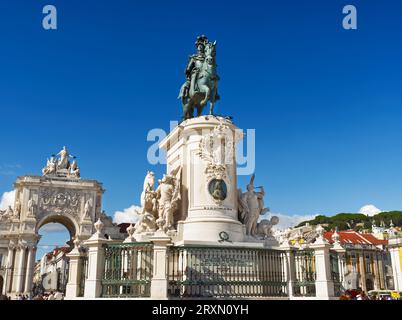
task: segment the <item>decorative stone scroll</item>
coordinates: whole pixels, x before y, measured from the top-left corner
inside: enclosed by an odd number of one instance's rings
[[[68,214],[76,216],[80,213],[80,204],[81,200],[84,195],[82,193],[72,190],[60,188],[56,189],[52,188],[44,188],[40,190],[40,210],[41,214],[55,213],[64,214]]]
[[[217,126],[214,129],[211,133],[204,136],[202,138],[199,145],[199,149],[197,153],[207,164],[205,171],[208,179],[214,178],[218,179],[222,179],[226,178],[226,168],[227,164],[232,164],[233,160],[234,144],[234,139],[232,131],[227,125],[221,123]]]

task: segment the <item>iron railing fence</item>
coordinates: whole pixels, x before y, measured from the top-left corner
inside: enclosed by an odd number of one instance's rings
[[[342,286],[340,273],[339,266],[339,258],[337,252],[335,252],[331,250],[330,253],[330,258],[331,276],[334,286],[334,296],[338,297],[341,296],[343,288]]]
[[[69,272],[69,260],[67,260],[65,266],[65,268],[58,268],[57,273],[57,290],[63,293],[64,295],[66,292],[66,287],[68,282]]]
[[[88,273],[88,257],[86,254],[85,256],[81,256],[79,259],[79,265],[80,263],[79,270],[81,270],[80,275],[78,293],[78,297],[82,297],[84,296],[85,286],[85,280],[87,279]]]
[[[286,273],[285,253],[277,250],[265,249],[243,248],[202,247],[190,246],[170,247],[168,251],[168,295],[172,297],[204,297],[217,298],[222,297],[226,298],[249,297],[284,297],[288,296]]]
[[[109,244],[105,245],[105,264],[104,273],[102,281],[102,297],[150,297],[150,291],[153,272],[153,243],[139,243],[115,244]]]
[[[296,250],[294,255],[295,271],[295,281],[293,285],[293,296],[316,296],[316,288],[315,284],[316,280],[316,274],[315,257],[314,250],[308,249],[301,250]]]

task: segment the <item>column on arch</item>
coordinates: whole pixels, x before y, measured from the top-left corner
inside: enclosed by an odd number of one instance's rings
[[[23,244],[20,244],[18,248],[18,262],[17,267],[15,271],[16,286],[15,289],[16,293],[22,293],[23,291],[24,283],[25,277],[24,279],[25,274],[25,270],[24,270],[26,258],[26,250],[27,246]]]
[[[15,244],[11,243],[10,242],[8,250],[7,263],[6,269],[5,284],[5,292],[10,293],[11,293],[13,289],[15,261],[16,252],[16,248]]]
[[[33,275],[34,266],[36,250],[36,246],[32,245],[33,246],[29,246],[28,250],[27,261],[26,266],[27,264],[26,271],[25,282],[24,291],[27,295],[28,294],[30,293],[32,289]]]

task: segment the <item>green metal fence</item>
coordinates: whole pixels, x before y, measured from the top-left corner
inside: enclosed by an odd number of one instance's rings
[[[330,256],[331,276],[332,281],[333,279],[334,287],[334,296],[338,297],[341,295],[342,291],[342,286],[340,277],[339,262],[339,258],[337,253],[333,251],[330,251]]]
[[[294,255],[295,261],[295,274],[296,280],[293,286],[293,296],[316,296],[316,289],[315,285],[316,277],[316,271],[314,250],[306,249],[302,250],[297,250]]]
[[[88,275],[88,256],[84,255],[86,256],[81,256],[79,259],[79,264],[80,275],[78,293],[78,297],[83,297],[84,295],[85,285],[85,281]]]
[[[129,243],[125,244],[105,245],[105,263],[104,274],[102,282],[102,297],[150,297],[150,290],[153,271],[153,243]]]
[[[281,251],[266,249],[202,247],[187,246],[185,247],[170,247],[168,253],[168,294],[172,297],[229,297],[233,298],[240,297],[286,297],[288,293],[285,269],[285,254]]]

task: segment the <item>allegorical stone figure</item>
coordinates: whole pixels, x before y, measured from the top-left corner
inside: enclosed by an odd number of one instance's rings
[[[68,169],[70,166],[69,158],[70,156],[68,151],[66,147],[64,145],[63,149],[56,155],[60,155],[60,159],[57,165],[57,168],[60,169]]]
[[[5,220],[9,219],[8,218],[6,215],[6,210],[0,210],[0,221]]]
[[[274,238],[273,237],[273,233],[272,228],[273,226],[278,224],[279,222],[279,218],[276,216],[272,216],[270,220],[264,219],[260,221],[257,225],[257,232],[258,236],[260,236],[264,239]]]
[[[182,86],[178,97],[181,99],[183,108],[183,119],[193,118],[194,108],[197,108],[197,116],[201,115],[204,107],[209,100],[210,104],[210,114],[213,114],[214,103],[220,99],[217,91],[219,76],[217,75],[216,54],[216,42],[211,43],[205,35],[198,36],[195,44],[197,48],[197,53],[190,56],[185,71],[186,82]]]
[[[159,183],[159,185],[155,192],[156,194],[158,214],[158,219],[156,222],[160,230],[166,231],[173,230],[174,219],[173,215],[177,208],[180,197],[180,182],[176,180],[174,176],[168,175],[164,175],[162,179]]]
[[[4,220],[5,221],[14,219],[19,218],[19,214],[18,217],[15,213],[15,211],[11,206],[7,206],[9,207],[5,210],[0,210],[0,221]]]
[[[36,204],[35,200],[31,198],[28,202],[28,212],[29,216],[34,217],[36,213]]]
[[[43,176],[44,175],[55,174],[57,169],[57,160],[52,156],[51,158],[47,160],[47,164],[45,168],[42,169]]]
[[[80,178],[80,170],[77,164],[76,160],[74,160],[70,167],[70,176],[74,178]]]
[[[238,190],[239,217],[240,221],[245,224],[246,228],[246,235],[256,237],[258,232],[257,228],[257,224],[259,217],[269,211],[269,209],[264,207],[264,203],[263,199],[265,195],[264,187],[257,187],[262,190],[259,192],[254,191],[254,181],[255,175],[253,174],[251,178],[250,182],[247,186],[247,191],[243,193],[241,189]]]
[[[150,231],[155,231],[156,229],[155,217],[156,213],[156,194],[154,190],[153,190],[155,182],[155,175],[153,171],[148,171],[146,176],[144,180],[143,189],[141,196],[141,212],[136,213],[140,216],[139,221],[135,225],[135,233],[138,233]]]
[[[5,216],[9,218],[15,217],[14,216],[14,212],[11,206],[8,206],[8,207],[5,212]]]
[[[18,198],[18,196],[15,202],[14,209],[14,213],[15,217],[19,218],[20,217],[21,209],[21,203]]]
[[[84,208],[84,218],[90,218],[91,213],[92,209],[92,199],[88,199],[85,203]]]

